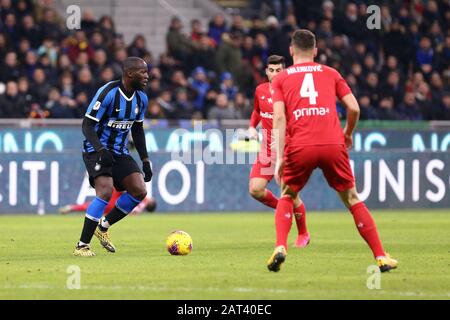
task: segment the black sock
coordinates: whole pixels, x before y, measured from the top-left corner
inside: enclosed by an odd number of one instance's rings
[[[81,234],[80,241],[86,244],[89,244],[92,238],[96,228],[98,224],[98,222],[92,220],[86,217],[85,218],[83,229]]]
[[[105,219],[109,224],[111,226],[127,216],[128,215],[124,213],[115,206],[105,218]]]

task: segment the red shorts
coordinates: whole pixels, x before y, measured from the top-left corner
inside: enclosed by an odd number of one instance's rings
[[[274,172],[276,163],[276,158],[274,157],[269,158],[269,157],[264,155],[260,153],[254,163],[251,170],[250,175],[250,179],[255,178],[260,178],[268,180],[266,181],[271,181],[274,176]]]
[[[286,150],[285,158],[286,162],[283,174],[283,180],[293,191],[298,192],[304,187],[314,169],[319,168],[321,169],[329,185],[334,189],[339,192],[352,188],[355,184],[354,177],[351,168],[347,148],[343,145],[319,145],[315,146],[294,147],[290,150]]]

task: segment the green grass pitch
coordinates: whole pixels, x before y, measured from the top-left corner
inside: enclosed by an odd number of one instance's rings
[[[287,259],[279,273],[270,273],[266,267],[266,261],[272,253],[274,242],[274,219],[272,213],[188,214],[145,214],[129,217],[112,227],[111,235],[117,250],[116,254],[107,253],[99,244],[97,239],[93,238],[92,247],[97,256],[92,258],[73,257],[72,252],[81,230],[83,219],[81,214],[66,216],[49,215],[43,216],[0,216],[0,299],[253,299],[450,299],[450,214],[442,210],[418,211],[380,211],[373,212],[386,250],[399,261],[399,269],[381,275],[380,289],[368,289],[368,266],[375,264],[370,251],[357,232],[350,214],[342,212],[338,213],[308,212],[307,221],[312,238],[309,246],[304,249],[289,248]],[[169,232],[177,229],[187,231],[193,237],[194,249],[189,256],[170,256],[165,247],[165,240]],[[80,268],[80,289],[67,289],[68,267],[74,265]],[[294,225],[288,243],[293,243],[297,231]]]

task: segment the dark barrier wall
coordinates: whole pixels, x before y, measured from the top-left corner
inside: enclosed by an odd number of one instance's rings
[[[236,143],[237,135],[217,130],[209,134],[167,130],[147,132],[147,142],[150,150],[159,150],[151,154],[155,175],[148,187],[149,194],[155,197],[158,203],[158,211],[246,211],[269,210],[248,196],[248,176],[255,153],[248,154],[238,153],[230,161],[230,153],[224,154],[219,151],[229,151],[228,145]],[[360,196],[372,208],[449,208],[450,167],[450,133],[421,130],[373,130],[358,132],[355,137],[355,151],[350,152]],[[35,213],[44,207],[47,213],[56,212],[59,207],[71,203],[81,203],[91,199],[95,192],[88,184],[80,152],[81,136],[79,128],[64,128],[48,129],[0,129],[0,213]],[[343,209],[335,193],[329,188],[320,171],[316,171],[301,194],[310,210]],[[171,154],[165,150],[182,150],[193,141],[202,141],[201,147],[208,146],[217,152],[213,157],[218,163],[228,161],[229,164],[211,164],[211,157],[204,158],[188,154],[192,164],[186,164],[175,159],[177,154]],[[245,164],[238,164],[238,154],[244,155]],[[276,185],[272,182],[269,187],[278,193]]]

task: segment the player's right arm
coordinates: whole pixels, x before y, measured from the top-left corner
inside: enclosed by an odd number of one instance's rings
[[[352,148],[353,144],[353,140],[352,136],[355,128],[359,119],[360,113],[360,109],[357,101],[354,95],[351,93],[343,97],[341,101],[346,108],[347,114],[346,124],[344,128],[344,136],[346,145],[348,149]]]
[[[99,155],[99,161],[102,165],[109,166],[114,162],[113,156],[100,141],[96,131],[96,126],[106,112],[110,105],[112,105],[112,96],[110,93],[110,89],[114,86],[110,83],[99,89],[94,97],[91,102],[88,108],[82,123],[82,131],[87,141],[93,146],[95,150]]]
[[[339,73],[340,72],[335,71],[336,73],[335,81],[336,89],[336,94],[346,109],[347,116],[346,123],[344,130],[344,135],[346,147],[349,149],[353,147],[353,140],[352,135],[359,119],[360,111],[359,105],[355,97],[352,93],[350,88],[346,82]]]
[[[257,94],[257,90],[255,91],[254,100],[254,109],[251,116],[248,132],[251,139],[259,140],[258,139],[258,133],[256,129],[261,119],[259,105],[259,100]]]

